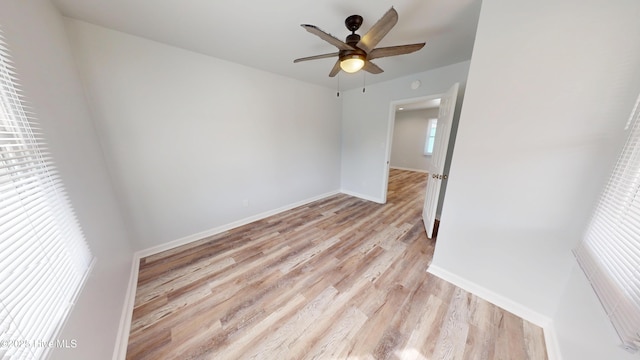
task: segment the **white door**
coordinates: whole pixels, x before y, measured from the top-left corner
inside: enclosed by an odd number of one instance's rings
[[[429,168],[429,176],[427,182],[425,200],[423,211],[423,218],[424,224],[428,237],[432,238],[436,218],[436,214],[442,181],[446,180],[448,175],[444,173],[444,167],[449,141],[459,85],[457,82],[448,90],[441,100],[438,117],[433,151]]]

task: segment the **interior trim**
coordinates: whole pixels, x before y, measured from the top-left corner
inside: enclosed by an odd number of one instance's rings
[[[194,234],[153,247],[137,251],[133,255],[129,283],[126,293],[121,318],[112,360],[124,360],[126,357],[126,353],[133,311],[135,303],[135,297],[138,279],[139,265],[141,259],[165,251],[196,241],[263,219],[294,208],[335,195],[341,192],[336,190],[316,196],[272,210],[268,211],[198,233]]]
[[[545,345],[546,343],[548,360],[562,360],[552,319],[506,297],[448,271],[436,265],[430,265],[426,271],[465,290],[526,320],[544,329]]]

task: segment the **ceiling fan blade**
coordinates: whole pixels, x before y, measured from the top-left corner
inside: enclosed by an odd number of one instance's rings
[[[335,46],[341,50],[354,50],[354,48],[335,37],[323,31],[314,25],[302,24],[301,26],[306,30],[311,33],[317,36]]]
[[[375,74],[379,74],[383,72],[383,71],[380,67],[373,63],[367,60],[365,63],[364,67],[362,69],[370,73]]]
[[[330,73],[329,72],[329,77],[334,77],[339,73],[341,69],[340,64],[340,60],[338,59],[335,64]]]
[[[333,53],[319,55],[307,57],[296,59],[292,62],[296,63],[300,62],[305,61],[320,59],[334,57],[338,56],[340,54],[337,52]]]
[[[369,53],[368,58],[373,59],[386,57],[407,54],[420,50],[424,47],[425,43],[418,43],[414,44],[395,46],[379,48],[374,49]]]
[[[390,30],[394,27],[398,20],[398,15],[395,9],[392,6],[370,29],[361,39],[356,46],[368,53],[379,43]]]

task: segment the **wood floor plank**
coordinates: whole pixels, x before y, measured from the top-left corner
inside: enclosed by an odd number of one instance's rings
[[[410,336],[404,347],[396,350],[403,359],[425,359],[428,354],[432,354],[435,347],[435,343],[439,333],[439,327],[443,320],[446,310],[445,304],[437,297],[430,295],[426,303],[423,304],[424,309],[422,314],[418,319],[417,324],[411,329]]]
[[[494,347],[491,338],[492,333],[481,330],[476,326],[472,324],[469,324],[465,348],[464,351],[463,358],[467,359],[488,360],[493,359],[494,351]]]
[[[379,204],[341,194],[336,195],[182,246],[142,259],[127,352],[127,359],[411,359],[417,360],[484,359],[547,359],[543,330],[425,271],[432,260],[435,241],[426,237],[421,217],[427,174],[391,169],[386,204]]]
[[[508,359],[514,357],[521,359],[528,359],[524,343],[524,332],[521,319],[510,313],[506,312],[503,315],[497,330],[498,335],[495,350],[495,357],[498,359]]]
[[[289,351],[288,348],[297,338],[302,333],[306,331],[316,320],[322,316],[323,310],[327,308],[337,295],[338,291],[331,286],[326,288],[314,299],[302,308],[296,315],[285,322],[276,330],[267,336],[266,338],[243,354],[243,358],[254,359],[258,359],[267,354],[275,359],[283,359],[287,357]]]
[[[329,329],[329,331],[323,334],[319,341],[315,343],[313,347],[297,353],[301,357],[292,357],[293,359],[297,358],[316,359],[336,359],[345,358],[343,354],[348,351],[347,345],[356,338],[356,336],[368,318],[357,307],[349,307],[333,324]],[[296,352],[292,352],[290,356],[296,354]]]
[[[244,355],[249,350],[256,338],[263,336],[267,332],[274,328],[274,324],[277,324],[280,320],[289,316],[289,312],[294,309],[300,309],[300,305],[304,304],[305,298],[301,294],[296,295],[282,307],[277,308],[264,319],[255,325],[240,333],[224,346],[219,349],[208,351],[211,356],[223,359],[241,359]]]
[[[452,360],[463,359],[464,352],[469,329],[468,298],[469,294],[459,288],[454,291],[453,297],[449,303],[449,308],[443,325],[440,332],[440,336],[435,351],[435,358],[442,359],[450,359]]]
[[[534,325],[529,322],[524,321],[523,323],[524,337],[525,347],[528,359],[542,359],[547,357],[546,348],[544,342],[544,335],[543,330],[539,327]]]

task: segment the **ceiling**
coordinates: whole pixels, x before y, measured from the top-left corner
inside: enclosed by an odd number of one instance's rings
[[[435,98],[433,99],[423,100],[407,103],[396,105],[396,111],[407,111],[422,110],[435,108],[439,108],[441,102],[441,98]]]
[[[355,13],[363,16],[364,22],[358,33],[362,35],[393,5],[399,15],[399,22],[380,43],[378,47],[425,42],[426,46],[417,53],[373,60],[386,72],[376,75],[359,73],[353,74],[340,73],[340,88],[344,90],[387,80],[452,64],[470,59],[482,0],[397,0],[392,3],[380,0],[292,0],[248,1],[192,0],[170,1],[146,0],[51,0],[64,15],[116,30],[252,67],[332,88],[338,87],[338,80],[327,76],[335,61],[331,58],[294,64],[292,59],[337,51],[334,47],[304,30],[299,24],[312,24],[342,40],[350,33],[344,26],[344,18]]]

